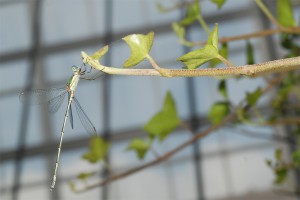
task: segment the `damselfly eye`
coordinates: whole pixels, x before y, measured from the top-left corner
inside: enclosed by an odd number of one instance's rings
[[[73,72],[76,72],[78,69],[78,67],[74,65],[71,67],[71,68]]]

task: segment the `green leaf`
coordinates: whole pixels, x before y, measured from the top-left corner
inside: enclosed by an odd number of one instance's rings
[[[216,22],[214,29],[210,32],[207,42],[208,45],[210,45],[214,46],[217,50],[218,52],[218,25]]]
[[[216,102],[211,108],[208,115],[209,120],[215,125],[219,124],[224,118],[224,117],[228,115],[230,111],[230,106],[229,102]]]
[[[277,0],[277,17],[279,22],[282,26],[287,27],[296,26],[296,21],[294,19],[292,5],[290,0]]]
[[[164,102],[163,108],[156,114],[152,117],[144,127],[144,130],[148,132],[151,136],[159,137],[160,141],[162,141],[179,125],[180,121],[179,117],[178,117],[174,100],[170,92],[167,92]]]
[[[205,45],[204,47],[190,52],[184,55],[177,59],[178,60],[184,63],[187,68],[190,69],[194,69],[214,58],[216,58],[218,55],[218,50],[212,45]]]
[[[84,173],[80,173],[77,177],[79,179],[83,181],[84,181],[90,177],[95,175],[97,173],[95,172],[91,172],[87,173],[83,172]]]
[[[194,0],[194,2],[189,4],[187,7],[187,12],[185,13],[187,13],[184,19],[179,22],[181,25],[186,26],[190,25],[192,23],[196,20],[197,20],[198,16],[201,14],[200,11],[200,7],[199,2],[198,0]]]
[[[275,170],[276,178],[274,182],[276,184],[280,184],[284,183],[284,182],[286,179],[288,174],[288,170],[285,168],[280,168]]]
[[[255,63],[254,58],[254,53],[252,44],[248,41],[247,42],[246,46],[247,60],[247,64],[251,65]]]
[[[229,51],[227,43],[223,43],[221,49],[219,51],[219,55],[220,55],[225,58],[227,59],[228,57],[228,51]],[[212,68],[221,63],[221,61],[217,58],[215,58],[211,60],[210,63],[210,67],[212,67]]]
[[[272,160],[267,159],[266,161],[265,159],[266,164],[270,167],[274,166],[273,165],[273,164]]]
[[[219,10],[221,8],[226,1],[227,0],[212,0],[210,1],[216,4],[217,4]]]
[[[218,24],[216,24],[214,28],[210,33],[207,42],[207,44],[202,48],[189,52],[186,54],[177,59],[178,60],[184,63],[187,68],[190,69],[195,69],[206,62],[207,62],[215,58],[217,58],[218,54]]]
[[[262,93],[262,91],[260,87],[258,87],[254,92],[250,93],[247,92],[246,95],[246,99],[249,106],[254,106],[256,104]]]
[[[109,48],[107,44],[106,46],[102,47],[101,49],[94,53],[95,54],[90,55],[91,58],[98,61],[106,54]]]
[[[228,97],[226,84],[226,80],[222,80],[219,82],[218,89],[219,93],[224,97],[227,98]]]
[[[108,152],[109,148],[109,143],[99,136],[95,136],[91,138],[89,145],[89,151],[81,157],[91,163],[96,163],[99,161],[104,160],[104,159]]]
[[[172,23],[172,26],[173,30],[179,38],[184,38],[185,36],[185,28],[178,23],[174,23],[176,22]]]
[[[155,32],[150,32],[146,35],[142,34],[135,34],[129,35],[123,38],[122,39],[129,45],[131,52],[131,56],[125,62],[123,65],[125,67],[131,67],[136,65],[146,58],[148,55],[151,49],[153,43],[154,33]]]
[[[128,150],[132,150],[136,152],[139,158],[139,159],[143,159],[151,145],[151,143],[147,141],[141,140],[143,139],[134,138],[129,145],[127,149]]]

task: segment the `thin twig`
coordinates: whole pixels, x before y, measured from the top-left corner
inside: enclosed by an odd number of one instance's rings
[[[175,154],[191,144],[204,137],[210,133],[216,130],[230,122],[236,119],[236,115],[233,113],[229,115],[220,123],[218,125],[212,126],[201,132],[197,134],[189,140],[177,147],[158,158],[154,160],[142,165],[128,170],[119,174],[112,175],[110,176],[106,179],[100,182],[86,187],[80,190],[74,190],[78,193],[84,192],[91,189],[98,187],[101,187],[119,179],[123,178],[130,175],[155,165],[167,160]]]

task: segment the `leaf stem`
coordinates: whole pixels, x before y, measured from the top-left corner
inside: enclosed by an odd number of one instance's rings
[[[210,32],[210,30],[206,23],[201,15],[198,15],[197,18],[197,20],[206,32],[208,35]]]
[[[233,64],[228,60],[219,54],[218,54],[217,58],[221,60],[227,67],[235,67],[235,65]]]
[[[281,26],[275,18],[271,13],[269,10],[261,0],[255,0],[255,1],[257,5],[261,10],[273,24],[277,26],[277,27],[281,27]]]

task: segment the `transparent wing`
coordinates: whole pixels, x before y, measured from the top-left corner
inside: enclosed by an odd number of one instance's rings
[[[71,103],[69,110],[69,118],[72,130],[74,128],[73,123],[73,118],[72,109],[72,105]],[[70,93],[68,93],[68,100],[70,100]]]
[[[60,107],[61,106],[67,92],[66,88],[51,88],[49,89],[44,89],[30,90],[22,91],[20,94],[19,98],[21,102],[25,104],[32,105],[47,104],[49,113],[55,113]]]
[[[89,135],[92,136],[97,134],[96,131],[96,130],[90,119],[89,119],[87,115],[82,108],[79,103],[77,99],[74,96],[74,101],[77,112],[80,120],[83,126],[86,130]]]

